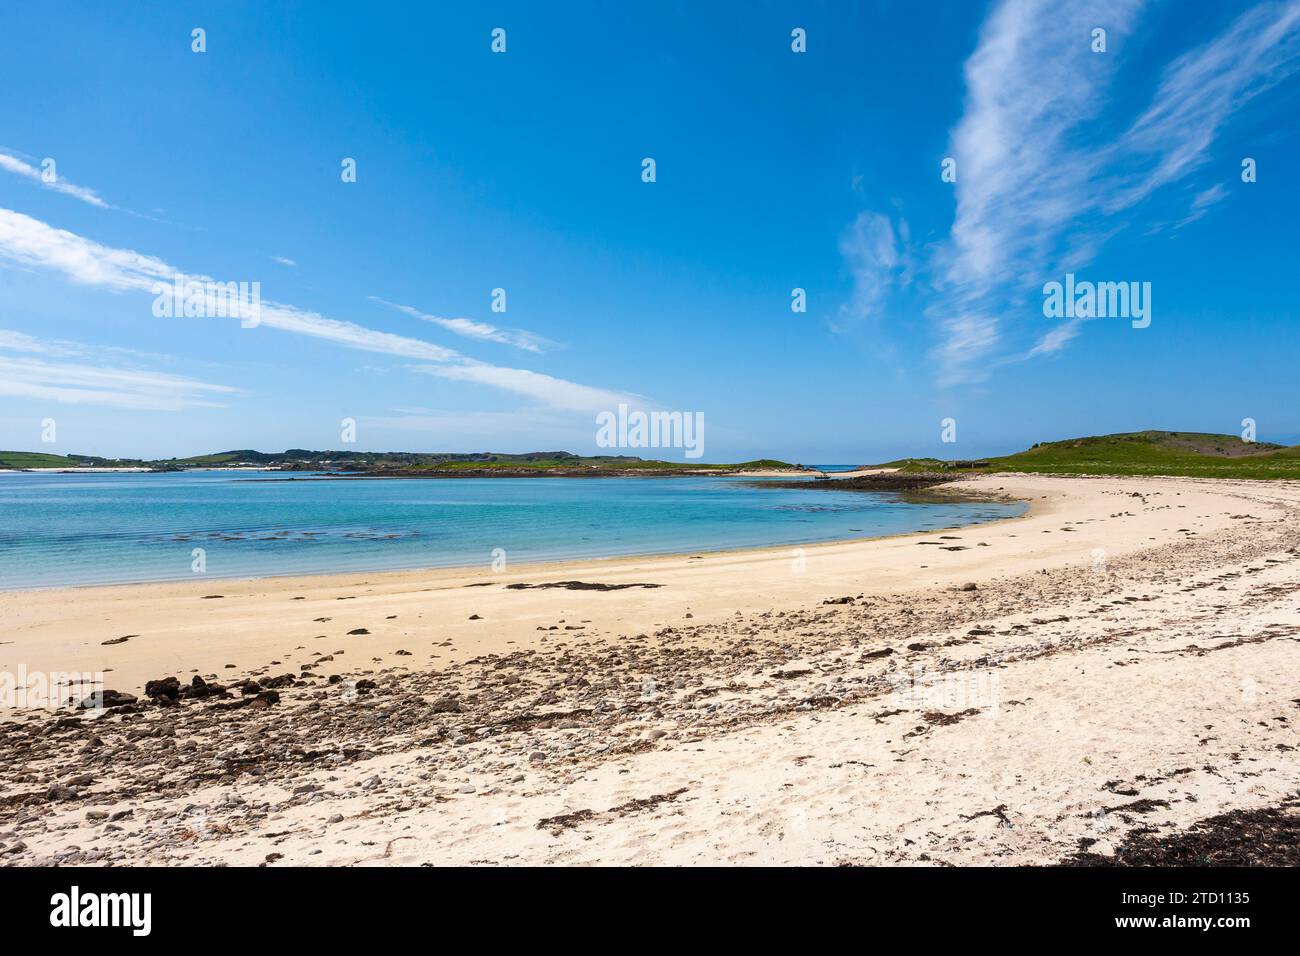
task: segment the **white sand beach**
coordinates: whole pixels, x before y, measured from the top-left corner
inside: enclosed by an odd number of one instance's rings
[[[14,771],[0,782],[0,850],[6,862],[85,864],[747,863],[751,864],[1052,863],[1084,847],[1102,854],[1138,827],[1172,831],[1224,810],[1264,806],[1296,792],[1300,741],[1300,488],[1294,484],[1153,478],[1077,478],[1000,474],[963,481],[959,489],[1023,499],[1032,505],[1025,517],[955,530],[803,547],[522,567],[99,587],[0,594],[0,670],[103,671],[107,688],[140,696],[146,681],[169,676],[227,684],[232,697],[108,711],[49,728],[59,716],[37,711],[7,721],[3,741]],[[248,705],[237,684],[252,678],[279,700]]]

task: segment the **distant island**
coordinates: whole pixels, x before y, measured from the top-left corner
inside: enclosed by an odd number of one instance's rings
[[[884,487],[870,476],[837,479],[810,466],[768,458],[728,464],[662,461],[631,456],[582,456],[558,450],[523,453],[375,452],[293,449],[277,453],[243,449],[185,458],[150,460],[0,450],[0,470],[87,470],[126,469],[161,472],[223,468],[253,468],[289,472],[324,472],[333,477],[616,477],[688,475],[732,475],[758,472],[825,477],[827,487],[844,488],[856,480],[864,487]],[[1006,472],[1074,475],[1163,476],[1246,479],[1300,479],[1300,447],[1266,442],[1248,442],[1235,435],[1150,430],[1041,442],[1024,451],[1006,456],[959,458],[908,458],[861,466],[861,470],[896,472],[895,485],[906,475],[917,475],[916,487],[977,473]]]
[[[803,472],[804,466],[773,459],[762,459],[730,464],[687,463],[644,459],[634,456],[581,456],[562,451],[545,451],[516,454],[484,452],[476,453],[364,452],[333,450],[289,449],[280,453],[242,449],[192,457],[150,460],[73,454],[62,455],[34,452],[0,451],[0,470],[128,470],[166,472],[202,469],[260,469],[293,472],[325,472],[338,477],[595,477],[665,475],[712,475],[757,472]]]

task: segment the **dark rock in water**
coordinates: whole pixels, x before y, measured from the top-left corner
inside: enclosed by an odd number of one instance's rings
[[[178,700],[180,696],[180,680],[174,676],[150,681],[146,683],[144,690],[146,696],[157,701],[165,700],[171,702]]]
[[[755,487],[772,488],[844,491],[849,490],[878,491],[914,491],[958,480],[960,476],[950,473],[920,472],[906,472],[898,471],[864,475],[852,478],[816,480],[770,481],[754,482]]]

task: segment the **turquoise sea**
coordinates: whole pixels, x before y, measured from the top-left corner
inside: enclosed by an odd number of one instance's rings
[[[915,503],[893,493],[816,491],[765,486],[765,482],[732,478],[319,479],[262,472],[198,471],[154,474],[72,474],[0,473],[0,590],[194,578],[195,549],[201,549],[206,577],[221,578],[482,565],[487,570],[495,557],[509,565],[547,560],[661,553],[688,553],[871,537],[975,523],[1020,514],[1023,505],[996,503]]]

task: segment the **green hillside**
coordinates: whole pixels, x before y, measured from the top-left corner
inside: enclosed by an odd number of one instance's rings
[[[470,453],[361,452],[357,451],[292,449],[270,453],[242,449],[184,458],[149,461],[108,459],[79,455],[60,456],[36,452],[0,451],[0,469],[146,466],[159,470],[172,470],[250,465],[293,471],[328,471],[409,475],[505,474],[606,473],[611,474],[712,471],[736,471],[763,468],[793,468],[787,463],[770,459],[734,464],[712,464],[690,461],[662,461],[630,456],[580,456],[560,450],[515,454],[486,452]]]
[[[1039,443],[1025,451],[1008,456],[984,458],[971,461],[947,462],[937,459],[908,459],[888,464],[909,471],[954,470],[964,472],[996,471],[1093,475],[1158,475],[1252,479],[1300,479],[1300,446],[1288,447],[1265,442],[1248,443],[1236,436],[1191,432],[1143,431]]]
[[[66,468],[89,467],[134,467],[143,464],[137,460],[129,459],[120,460],[81,455],[58,455],[36,452],[8,451],[0,451],[0,468]]]

